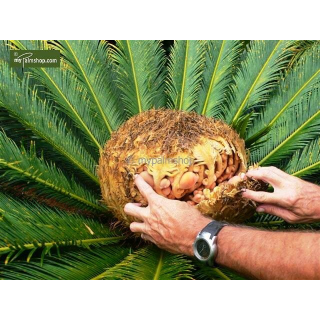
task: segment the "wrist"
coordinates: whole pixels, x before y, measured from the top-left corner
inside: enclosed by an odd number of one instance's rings
[[[185,254],[187,254],[189,256],[194,256],[193,245],[194,242],[197,236],[202,229],[212,221],[213,220],[209,218],[204,216],[200,216],[202,217],[195,222],[195,223],[190,225],[190,229],[191,229],[187,238],[188,239],[186,243],[185,250]]]

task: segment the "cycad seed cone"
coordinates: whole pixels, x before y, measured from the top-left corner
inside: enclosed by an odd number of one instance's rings
[[[180,199],[198,208],[202,213],[215,219],[231,222],[241,222],[250,217],[254,211],[256,204],[241,197],[241,189],[245,188],[257,190],[264,188],[264,184],[251,179],[241,180],[239,176],[247,171],[247,158],[244,142],[234,130],[221,121],[196,114],[165,109],[147,111],[133,117],[123,124],[112,136],[101,153],[98,171],[104,203],[112,210],[116,217],[127,225],[133,220],[124,213],[124,205],[129,202],[139,202],[147,204],[133,183],[134,174],[139,173],[154,189],[157,193],[170,199]]]

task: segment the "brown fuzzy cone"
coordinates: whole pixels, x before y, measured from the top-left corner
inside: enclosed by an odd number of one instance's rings
[[[202,213],[215,219],[231,222],[241,222],[250,217],[255,210],[255,203],[241,197],[241,189],[245,188],[255,190],[265,189],[265,184],[252,179],[242,180],[237,176],[247,171],[247,158],[244,142],[234,130],[221,121],[196,114],[165,109],[147,111],[131,118],[118,129],[107,143],[100,157],[98,172],[104,201],[118,219],[128,224],[134,220],[124,213],[124,205],[129,202],[140,202],[146,205],[145,201],[133,183],[134,174],[139,173],[154,189],[157,193],[170,199],[178,199],[186,201],[191,205],[195,205]]]

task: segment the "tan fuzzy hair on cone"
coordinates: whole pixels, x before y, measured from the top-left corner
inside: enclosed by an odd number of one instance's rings
[[[267,186],[263,183],[252,179],[242,180],[239,174],[247,172],[247,156],[244,142],[234,130],[222,121],[193,113],[164,109],[153,109],[132,117],[114,132],[101,153],[98,171],[103,199],[105,203],[118,219],[127,225],[134,220],[124,213],[124,205],[129,202],[141,202],[143,206],[147,204],[135,186],[133,180],[135,174],[140,174],[146,182],[150,184],[157,193],[167,198],[185,201],[191,206],[195,206],[204,214],[218,220],[240,223],[250,217],[255,212],[255,203],[241,197],[241,189],[262,190]]]

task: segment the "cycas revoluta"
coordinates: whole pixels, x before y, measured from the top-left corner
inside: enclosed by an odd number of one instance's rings
[[[107,207],[102,204],[97,168],[100,153],[113,132],[130,117],[153,108],[165,107],[217,118],[231,125],[244,140],[249,151],[251,164],[275,165],[292,174],[317,183],[320,170],[319,136],[320,130],[319,88],[320,84],[320,43],[315,41],[175,41],[166,56],[162,41],[117,41],[115,45],[102,41],[8,41],[0,44],[0,228],[0,279],[239,279],[237,275],[225,269],[211,269],[181,255],[173,255],[139,241],[115,221]],[[9,67],[9,50],[59,49],[62,55],[61,68],[32,68],[21,70]],[[288,224],[270,215],[257,214],[245,223],[259,227],[288,228]],[[317,225],[304,225],[303,228],[317,228]]]

